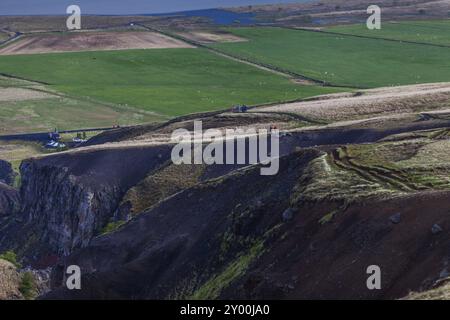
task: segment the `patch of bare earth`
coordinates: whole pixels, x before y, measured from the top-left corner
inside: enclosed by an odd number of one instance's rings
[[[229,33],[221,32],[196,31],[187,32],[181,33],[179,34],[189,40],[196,41],[202,43],[212,43],[233,42],[244,42],[249,40]]]
[[[42,34],[25,37],[0,50],[0,55],[31,54],[59,52],[89,51],[110,50],[143,49],[178,48],[191,48],[192,46],[179,40],[171,38],[167,36],[153,32],[77,32],[66,34]]]
[[[0,102],[11,101],[17,101],[32,100],[43,99],[51,97],[51,95],[46,93],[27,89],[21,88],[0,88]]]

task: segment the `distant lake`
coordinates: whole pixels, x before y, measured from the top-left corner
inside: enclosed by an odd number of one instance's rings
[[[168,14],[149,14],[149,16],[160,16],[175,15],[189,17],[201,17],[209,19],[216,24],[223,25],[230,25],[235,23],[239,23],[241,25],[250,25],[255,23],[255,15],[252,13],[238,13],[221,9],[205,9],[201,10],[195,10],[189,11],[179,12]]]
[[[251,24],[252,15],[232,13],[225,10],[201,10],[206,8],[231,7],[264,4],[270,3],[307,2],[313,0],[189,0],[166,0],[162,1],[152,0],[86,0],[0,0],[0,15],[65,15],[67,6],[72,4],[76,4],[80,6],[83,14],[100,15],[137,15],[157,13],[165,13],[164,15],[174,12],[179,13],[184,13],[187,17],[193,14],[211,18],[214,22],[222,24],[231,24],[236,18],[244,24]]]

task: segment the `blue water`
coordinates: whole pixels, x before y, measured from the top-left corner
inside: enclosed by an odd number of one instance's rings
[[[210,20],[214,23],[220,25],[230,25],[238,23],[240,25],[251,25],[255,23],[255,15],[252,13],[238,13],[221,9],[204,9],[202,10],[196,10],[179,12],[171,13],[168,15],[173,15],[189,17],[201,17],[206,18]],[[168,14],[149,14],[149,16],[167,16]]]
[[[226,25],[235,24],[233,23],[239,22],[240,25],[250,25],[255,23],[254,19],[255,15],[251,13],[237,13],[229,11],[218,9],[208,9],[204,10],[200,10],[190,11],[184,12],[184,15],[190,17],[203,17],[211,19],[215,24]]]
[[[28,14],[33,15],[43,14],[56,15],[66,15],[66,9],[68,5],[75,4],[80,6],[82,10],[82,14],[115,15],[128,15],[150,13],[187,12],[190,10],[198,10],[196,14],[201,14],[206,17],[209,17],[218,23],[230,24],[236,18],[243,20],[243,23],[249,23],[250,16],[243,15],[235,16],[236,14],[225,12],[214,12],[210,10],[199,10],[205,8],[231,7],[272,3],[303,2],[312,0],[125,0],[25,0],[0,0],[0,15],[24,15]]]

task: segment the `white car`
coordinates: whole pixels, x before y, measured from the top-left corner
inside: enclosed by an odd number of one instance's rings
[[[47,142],[45,146],[47,148],[57,148],[58,146],[58,142],[52,140],[48,142]]]
[[[63,143],[58,142],[56,141],[52,140],[47,143],[46,143],[45,147],[49,149],[53,149],[64,148],[67,146]]]
[[[82,139],[78,137],[74,137],[72,140],[73,142],[78,144],[79,143],[85,143],[87,140]]]

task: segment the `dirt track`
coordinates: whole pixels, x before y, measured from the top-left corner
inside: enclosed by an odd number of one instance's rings
[[[189,48],[193,46],[167,36],[151,32],[78,32],[67,34],[43,34],[25,37],[0,50],[0,55],[30,54],[60,52],[87,51],[112,50],[140,49],[177,48]]]

